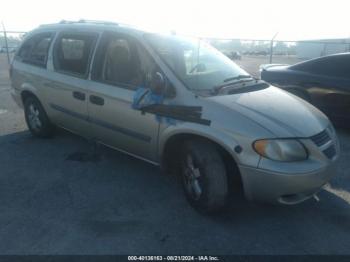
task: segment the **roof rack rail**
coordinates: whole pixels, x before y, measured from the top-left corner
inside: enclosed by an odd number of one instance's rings
[[[117,25],[119,24],[114,22],[108,21],[106,21],[92,20],[81,19],[77,21],[62,20],[58,23],[61,24],[66,24],[83,23],[92,23],[96,24],[113,25]]]

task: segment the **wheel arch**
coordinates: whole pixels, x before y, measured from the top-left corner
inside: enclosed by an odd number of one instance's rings
[[[20,95],[23,106],[24,106],[25,100],[26,99],[29,97],[33,97],[38,100],[41,105],[44,109],[46,113],[49,113],[49,109],[44,96],[43,98],[43,94],[33,86],[29,84],[26,83],[22,85]]]
[[[31,84],[27,82],[25,82],[21,84],[20,89],[20,93],[23,104],[24,102],[24,101],[27,97],[32,96],[39,100],[41,103],[38,92],[39,93],[37,88]]]
[[[238,163],[237,159],[232,151],[224,145],[224,142],[213,138],[208,135],[188,132],[178,132],[167,137],[160,149],[161,155],[161,161],[160,161],[162,169],[166,172],[177,170],[179,162],[175,161],[180,159],[176,156],[178,156],[180,152],[181,146],[185,141],[197,139],[203,140],[208,142],[214,145],[223,159],[228,176],[228,179],[231,184],[232,179],[238,179],[241,187],[243,187],[241,180],[241,175],[240,171],[238,167]],[[238,177],[233,178],[232,174],[238,174]]]
[[[24,90],[21,93],[21,97],[23,105],[24,104],[26,99],[29,97],[34,97],[40,101],[36,94],[34,93],[30,90]]]

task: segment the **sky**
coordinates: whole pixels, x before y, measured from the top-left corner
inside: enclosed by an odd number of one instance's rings
[[[254,39],[270,39],[277,33],[276,40],[303,40],[333,38],[350,38],[349,16],[350,0],[344,0],[244,0],[143,0],[114,0],[110,1],[104,0],[22,0],[10,1],[2,1],[0,8],[0,20],[4,23],[6,30],[21,31],[28,31],[42,24],[55,23],[61,20],[75,20],[84,19],[113,21],[133,25],[152,31],[164,32],[173,30],[180,34],[202,37]]]

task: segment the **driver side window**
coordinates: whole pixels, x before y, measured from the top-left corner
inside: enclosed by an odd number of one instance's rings
[[[140,84],[141,77],[140,66],[139,58],[137,52],[126,39],[120,38],[114,38],[116,39],[111,39],[107,45],[104,61],[103,67],[102,78],[103,81],[118,85],[117,84],[134,86]]]
[[[102,82],[120,87],[126,87],[124,88],[134,89],[142,83],[143,75],[139,53],[137,47],[136,41],[134,41],[128,37],[121,34],[113,33],[105,33],[96,54],[96,60],[92,74],[92,79]]]

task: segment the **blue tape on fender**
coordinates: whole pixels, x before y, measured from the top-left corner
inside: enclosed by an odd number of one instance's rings
[[[164,99],[164,96],[155,94],[148,88],[142,87],[138,87],[136,91],[133,100],[132,108],[137,109],[141,109],[142,107],[154,104],[162,104]]]
[[[159,95],[152,92],[151,89],[147,88],[141,86],[136,89],[133,99],[132,108],[138,110],[142,110],[143,107],[156,104],[163,104],[164,100],[164,96],[163,95]],[[174,125],[176,124],[176,120],[168,117],[163,117],[156,114],[156,118],[157,122],[162,123],[166,123],[170,125]]]

